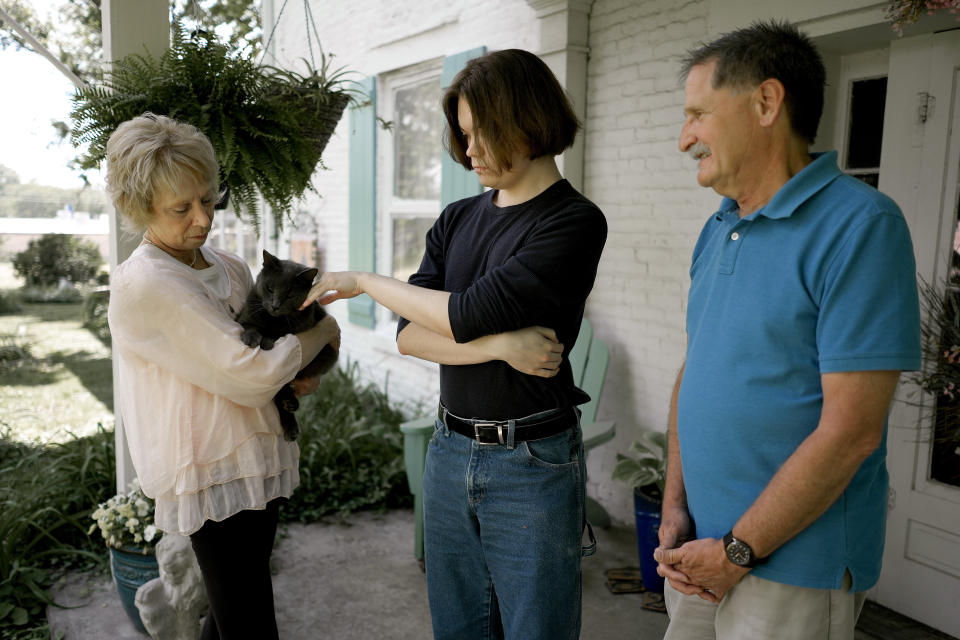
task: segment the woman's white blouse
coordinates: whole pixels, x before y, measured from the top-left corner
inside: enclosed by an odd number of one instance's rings
[[[301,342],[293,335],[280,338],[272,350],[249,348],[241,342],[242,327],[233,319],[253,284],[249,268],[239,257],[207,247],[202,249],[204,258],[213,266],[202,271],[189,268],[152,245],[142,245],[112,273],[108,318],[118,370],[118,406],[134,466],[145,494],[156,500],[155,523],[160,529],[188,535],[198,530],[206,520],[220,521],[244,509],[261,509],[273,498],[290,496],[298,484],[299,448],[284,439],[273,395],[301,369]]]

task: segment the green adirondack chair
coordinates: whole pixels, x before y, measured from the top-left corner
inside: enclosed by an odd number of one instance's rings
[[[585,452],[610,440],[615,436],[615,421],[595,421],[610,354],[605,344],[598,338],[594,337],[591,323],[584,317],[576,345],[569,355],[575,383],[591,397],[591,401],[581,406],[581,425]],[[423,559],[423,490],[422,480],[428,443],[434,431],[435,416],[426,416],[400,424],[400,428],[404,435],[404,459],[409,488],[414,497],[415,534],[414,539],[414,555],[419,561]],[[600,504],[588,496],[586,506],[588,521],[602,527],[610,526],[609,516]]]

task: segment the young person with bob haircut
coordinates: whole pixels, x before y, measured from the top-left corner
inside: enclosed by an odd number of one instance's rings
[[[561,177],[554,158],[572,144],[579,125],[566,95],[549,69],[535,54],[505,49],[469,61],[443,96],[450,156],[477,175],[486,192],[448,205],[427,235],[425,254],[418,272],[405,283],[377,274],[349,272],[323,274],[308,298],[324,303],[365,293],[402,316],[397,328],[400,352],[440,364],[441,396],[435,432],[429,445],[424,476],[425,558],[434,638],[463,640],[496,638],[553,640],[579,637],[581,614],[580,557],[593,551],[580,543],[584,532],[585,469],[577,406],[590,398],[575,386],[567,355],[575,343],[608,229],[602,212]]]
[[[279,505],[298,485],[299,448],[285,440],[273,396],[328,344],[339,345],[339,328],[330,316],[308,331],[279,339],[271,351],[249,348],[241,340],[242,327],[233,319],[254,283],[248,265],[237,256],[204,245],[213,222],[217,190],[218,166],[210,140],[192,125],[149,113],[120,124],[107,143],[107,189],[126,226],[143,234],[141,244],[112,273],[108,317],[118,369],[118,405],[134,466],[144,493],[155,500],[155,523],[160,530],[189,536],[201,570],[210,606],[202,634],[204,640],[278,637],[269,561],[274,543]],[[318,381],[295,381],[297,395],[314,391]]]

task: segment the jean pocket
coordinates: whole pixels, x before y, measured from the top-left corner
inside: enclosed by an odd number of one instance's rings
[[[428,442],[428,446],[432,445],[437,439],[439,435],[442,435],[444,430],[444,424],[438,418],[434,424],[434,430],[429,441]]]
[[[520,442],[518,447],[524,452],[532,463],[553,467],[578,463],[577,444],[572,436],[572,431],[566,431],[554,436],[537,440]]]

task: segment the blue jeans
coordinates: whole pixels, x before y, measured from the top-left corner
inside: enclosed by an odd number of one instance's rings
[[[434,636],[438,640],[490,640],[495,639],[554,640],[579,638],[581,622],[581,539],[584,526],[585,471],[581,431],[577,423],[565,432],[541,440],[503,445],[482,445],[447,428],[438,420],[428,449],[424,476],[425,560],[428,593]]]

